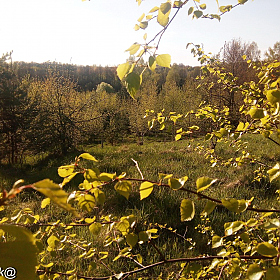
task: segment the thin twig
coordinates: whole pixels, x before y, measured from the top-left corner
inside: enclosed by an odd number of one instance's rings
[[[224,264],[219,274],[218,279],[219,280],[220,280],[223,272],[227,264],[226,262],[225,266]]]
[[[182,279],[181,278],[181,276],[188,263],[186,262],[183,266],[179,272],[176,276],[176,280]]]
[[[86,251],[86,249],[82,247],[78,244],[74,243],[70,240],[67,240],[67,242],[76,247],[84,251]]]
[[[279,143],[270,137],[267,137],[267,138],[277,145],[280,146],[280,143]]]
[[[132,158],[131,159],[135,164],[137,169],[141,176],[141,179],[145,180],[144,179],[144,178],[143,174],[140,169],[137,161]]]
[[[109,271],[111,271],[109,272],[113,274],[115,272],[109,268],[102,260],[99,260],[100,263]],[[84,277],[83,276],[83,278],[84,278]]]
[[[95,221],[95,222],[84,224],[77,223],[73,224],[73,223],[68,224],[58,223],[53,224],[51,223],[37,223],[29,224],[15,223],[11,223],[7,222],[7,224],[12,225],[25,227],[42,226],[46,226],[57,227],[61,226],[66,227],[71,227],[69,226],[78,227],[89,226],[97,222],[101,224],[111,224],[120,222],[118,221],[113,221],[101,222]]]
[[[158,253],[160,256],[161,260],[165,261],[165,257],[155,244],[151,238],[149,241],[149,242],[155,249]]]
[[[143,268],[146,266],[143,265],[135,259],[132,257],[125,257],[133,261],[139,266]]]

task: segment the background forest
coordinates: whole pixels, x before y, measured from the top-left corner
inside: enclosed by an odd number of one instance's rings
[[[116,67],[88,66],[81,66],[51,62],[41,63],[12,62],[11,54],[6,54],[0,61],[0,162],[9,164],[24,163],[27,156],[49,153],[54,154],[64,154],[68,151],[77,149],[87,144],[115,144],[126,141],[143,144],[146,135],[162,141],[174,140],[176,129],[175,122],[171,123],[168,129],[155,134],[148,126],[148,118],[144,118],[146,110],[162,111],[163,107],[166,112],[178,112],[185,114],[191,111],[196,112],[202,102],[215,106],[220,109],[226,106],[230,109],[231,122],[237,125],[240,119],[239,108],[242,104],[243,100],[240,92],[229,91],[221,86],[214,75],[209,74],[204,77],[205,87],[200,80],[202,75],[200,66],[195,67],[174,64],[170,69],[158,66],[154,72],[148,71],[144,72],[143,83],[134,100],[130,97],[125,88],[117,76]],[[246,55],[247,59],[261,64],[265,61],[273,61],[280,58],[280,42],[276,42],[264,55],[264,60],[261,59],[261,54],[256,43],[247,43],[239,39],[234,39],[222,46],[220,53],[214,56],[220,60],[220,67],[236,76],[239,84],[255,79],[254,69],[249,67],[242,57]],[[197,134],[212,131],[212,124],[201,120],[190,114],[179,126],[184,128],[193,125],[198,125],[200,129]],[[131,64],[135,61],[135,57],[131,56],[128,60]]]

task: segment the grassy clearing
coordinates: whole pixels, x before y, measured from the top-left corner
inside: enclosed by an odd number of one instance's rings
[[[102,172],[117,173],[126,172],[129,178],[141,178],[139,173],[132,159],[136,160],[145,178],[151,180],[158,181],[158,173],[172,174],[177,178],[188,175],[187,187],[196,190],[195,182],[198,177],[205,176],[220,179],[213,187],[206,190],[205,194],[217,198],[231,197],[248,199],[255,197],[253,204],[266,208],[278,207],[275,197],[275,191],[277,187],[264,180],[252,183],[253,173],[256,166],[252,165],[241,167],[218,167],[212,168],[207,160],[195,150],[198,140],[174,142],[152,142],[139,146],[135,144],[125,144],[117,146],[106,146],[102,149],[98,146],[89,146],[82,149],[92,154],[100,161],[96,165]],[[155,188],[152,194],[141,202],[138,193],[139,184],[133,184],[133,192],[128,200],[116,193],[112,186],[108,185],[104,190],[106,195],[106,202],[100,213],[105,214],[114,213],[117,217],[132,214],[138,216],[139,223],[158,223],[167,226],[160,230],[160,238],[155,240],[156,245],[161,249],[166,258],[185,257],[194,254],[200,254],[211,253],[211,248],[207,245],[209,234],[204,229],[209,225],[207,220],[202,221],[198,215],[190,222],[181,223],[180,218],[180,203],[183,198],[191,197],[195,201],[196,213],[200,213],[203,209],[206,202],[181,191],[173,191],[161,188]],[[73,153],[64,158],[47,157],[41,161],[35,161],[21,168],[4,167],[1,171],[2,185],[10,184],[20,178],[24,178],[29,183],[48,177],[58,183],[62,181],[57,174],[57,166],[72,163],[77,153]],[[34,212],[40,214],[40,222],[55,221],[62,218],[64,222],[71,221],[71,216],[59,208],[53,205],[45,209],[40,208],[41,195],[33,192],[20,194],[0,215],[11,215],[15,209],[28,207]],[[269,164],[280,158],[279,149],[267,140],[260,137],[248,137],[248,147],[260,160]],[[62,271],[71,270],[76,264],[78,271],[87,271],[88,263],[82,263],[79,257],[80,252],[78,248],[73,252],[69,246],[68,254],[61,253],[48,260],[56,262],[54,268]],[[211,215],[212,226],[217,234],[223,234],[223,224],[225,220],[249,218],[253,213],[247,212],[245,216],[232,213],[221,207],[217,207]],[[104,251],[103,243],[106,232],[104,232],[97,238],[90,234],[86,227],[69,229],[68,234],[76,234],[87,242],[92,242],[100,251]],[[155,261],[159,261],[159,257],[153,248],[147,248],[142,245],[135,248],[143,257],[145,264]],[[230,156],[232,152],[224,145],[218,143],[216,150],[220,156]],[[192,245],[167,228],[177,229],[177,233],[193,240],[197,244],[194,251],[187,250]],[[132,269],[131,265],[125,259],[112,268],[117,271]],[[82,179],[76,178],[65,189],[69,192],[75,189]],[[168,268],[160,268],[153,270],[155,275],[172,271],[177,264]],[[98,264],[96,273],[108,273],[104,265]],[[111,262],[118,251],[117,246],[112,251],[107,261]],[[195,229],[199,224],[201,228],[200,233]]]

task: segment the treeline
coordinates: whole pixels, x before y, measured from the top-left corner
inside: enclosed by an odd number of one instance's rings
[[[116,91],[121,91],[122,85],[116,74],[117,67],[113,67],[92,66],[81,66],[70,64],[63,64],[55,62],[34,63],[34,62],[29,63],[20,61],[22,62],[13,62],[13,70],[16,76],[20,78],[24,78],[28,75],[32,78],[37,78],[41,80],[45,78],[50,70],[60,73],[60,75],[70,78],[77,83],[77,90],[82,91],[88,91],[95,90],[100,83],[103,82],[111,84]]]
[[[147,119],[143,118],[147,110],[171,112],[179,112],[184,115],[191,111],[195,112],[199,107],[202,101],[211,104],[220,108],[226,105],[230,110],[233,123],[239,119],[238,109],[242,100],[240,92],[227,92],[211,73],[202,73],[201,68],[174,64],[171,69],[157,68],[155,72],[144,71],[143,84],[135,99],[130,98],[125,88],[119,80],[116,74],[116,67],[87,66],[53,63],[39,63],[11,62],[10,55],[4,55],[0,61],[0,156],[2,162],[14,164],[23,161],[26,155],[49,152],[54,153],[64,153],[82,144],[102,143],[107,142],[113,144],[123,141],[129,137],[141,144],[145,135],[152,134],[147,125]],[[255,79],[254,69],[249,68],[242,56],[246,55],[247,59],[260,61],[260,53],[255,43],[244,43],[240,40],[233,40],[225,44],[222,50],[216,57],[215,63],[219,63],[222,71],[231,71],[236,83],[241,83]],[[196,119],[195,114],[190,114],[179,126],[199,125],[203,131],[211,129],[211,125]],[[173,121],[163,136],[173,140],[176,130],[176,126]],[[266,59],[275,59],[279,48],[278,43],[267,52]]]

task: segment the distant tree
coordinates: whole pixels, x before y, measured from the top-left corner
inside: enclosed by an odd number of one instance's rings
[[[161,105],[161,109],[163,109],[167,112],[180,112],[180,114],[184,115],[188,114],[188,112],[197,110],[202,100],[202,96],[199,90],[196,89],[196,83],[194,83],[192,79],[186,80],[182,87],[176,83],[176,80],[171,79],[167,76],[166,81],[160,93],[160,97],[158,101]],[[175,138],[177,127],[176,122],[172,121],[167,127],[171,133],[171,139],[174,140]],[[191,115],[190,114],[188,118],[181,120],[180,124],[183,128],[187,130],[187,127],[191,125]]]
[[[37,113],[36,117],[32,120],[32,125],[33,131],[29,134],[32,138],[33,148],[40,151],[56,151],[65,154],[70,148],[75,148],[77,143],[82,140],[84,135],[87,135],[88,131],[90,131],[93,118],[93,109],[94,111],[92,95],[90,92],[79,92],[76,88],[76,84],[69,78],[62,76],[60,76],[58,72],[50,72],[46,78],[42,81],[38,80],[34,80],[29,87],[29,95],[30,102],[34,103]]]
[[[275,43],[272,48],[270,46],[268,50],[269,51],[266,51],[264,55],[265,55],[265,57],[268,61],[272,61],[276,60],[280,61],[280,41],[279,41]]]
[[[254,42],[250,43],[246,43],[239,39],[233,39],[230,41],[225,43],[217,57],[218,59],[215,63],[215,68],[221,72],[227,77],[228,81],[233,86],[226,86],[221,83],[221,79],[216,75],[212,75],[212,73],[203,73],[207,85],[203,89],[207,94],[204,98],[208,103],[216,106],[221,110],[225,105],[230,109],[230,118],[232,123],[237,124],[240,117],[239,107],[242,105],[243,101],[242,93],[236,90],[234,86],[247,82],[256,80],[255,69],[249,67],[247,61],[257,62],[260,61],[260,52],[256,43]]]
[[[99,93],[104,91],[108,93],[112,93],[114,92],[114,88],[109,84],[104,82],[101,82],[97,87],[96,92]]]
[[[157,81],[151,78],[146,80],[145,81],[135,99],[130,99],[128,103],[129,105],[128,113],[129,119],[130,129],[131,133],[137,137],[137,144],[144,144],[144,136],[149,130],[147,123],[147,119],[144,118],[146,110],[157,110],[159,106],[159,102],[157,94]]]
[[[181,88],[182,88],[186,80],[188,73],[188,67],[182,64],[173,64],[167,75],[166,80],[167,81],[175,81],[177,86]]]
[[[127,114],[127,105],[123,106],[116,93],[108,92],[105,90],[111,87],[104,83],[105,87],[101,87],[95,92],[93,92],[92,101],[93,102],[95,118],[94,117],[93,126],[91,132],[91,137],[94,142],[97,140],[101,142],[102,148],[105,141],[111,144],[115,144],[121,142],[128,133],[129,127],[129,122]]]
[[[240,83],[245,81],[249,81],[253,76],[249,70],[246,62],[243,57],[246,56],[247,60],[250,60],[255,62],[260,60],[260,55],[261,53],[256,43],[254,42],[248,43],[244,42],[240,39],[233,39],[230,41],[225,43],[220,54],[221,56],[220,58],[223,63],[224,68],[235,76],[239,77]]]
[[[26,93],[21,87],[21,83],[13,71],[12,65],[11,61],[11,53],[0,57],[0,146],[1,144],[0,153],[1,159],[7,159],[9,163],[13,164],[18,162],[20,157],[25,149],[25,138],[30,116],[27,109],[27,104]]]

